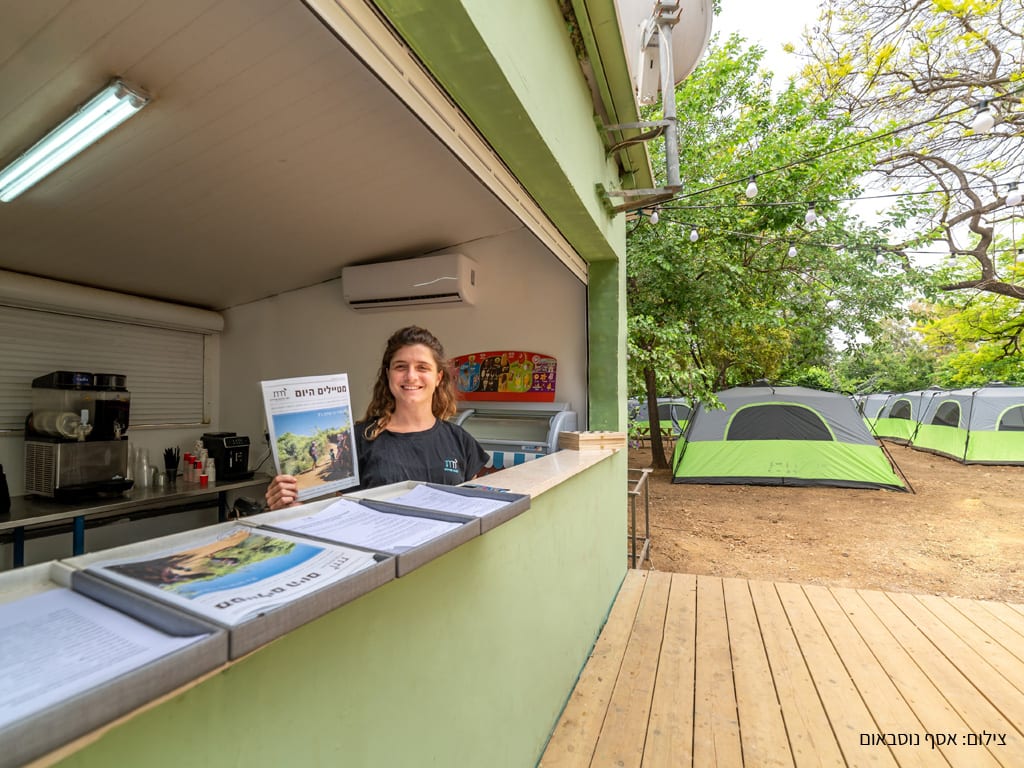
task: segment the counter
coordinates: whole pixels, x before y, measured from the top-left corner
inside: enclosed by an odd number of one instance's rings
[[[266,487],[271,478],[261,473],[244,480],[219,480],[206,487],[181,481],[163,488],[134,488],[119,497],[98,498],[78,503],[60,502],[34,495],[13,497],[10,512],[0,514],[0,535],[9,532],[13,542],[13,565],[18,568],[24,564],[24,548],[26,537],[35,531],[71,526],[73,534],[72,551],[68,555],[79,555],[85,553],[85,530],[89,521],[144,512],[151,514],[183,512],[192,509],[208,507],[215,501],[218,508],[218,520],[227,520],[227,492]]]
[[[97,766],[144,764],[152,768],[229,763],[250,766],[305,765],[386,765],[395,768],[429,765],[482,765],[515,768],[535,764],[605,621],[627,568],[623,550],[626,522],[626,452],[613,450],[563,451],[484,477],[479,483],[532,495],[530,508],[500,526],[245,655],[39,760],[35,765]]]

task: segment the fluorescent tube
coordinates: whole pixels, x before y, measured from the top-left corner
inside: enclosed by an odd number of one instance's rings
[[[140,90],[131,88],[121,80],[115,80],[12,163],[0,171],[0,202],[8,202],[45,177],[133,115],[149,102],[149,96]]]

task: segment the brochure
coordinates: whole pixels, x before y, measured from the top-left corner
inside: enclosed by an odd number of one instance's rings
[[[498,511],[509,504],[512,500],[499,500],[461,495],[426,485],[418,485],[406,493],[388,499],[389,503],[475,517],[480,517]]]
[[[376,563],[373,554],[339,546],[240,526],[198,537],[185,549],[175,549],[135,558],[96,563],[86,570],[109,580],[212,619],[224,626],[234,626],[249,618],[337,582]]]
[[[0,729],[135,670],[200,640],[206,635],[171,637],[115,610],[66,589],[59,588],[31,595],[0,606],[0,645],[3,649],[0,671]]]
[[[313,514],[271,523],[275,528],[393,554],[401,553],[418,546],[460,527],[462,523],[452,522],[410,515],[381,512],[346,499],[342,499]]]
[[[359,481],[352,412],[348,385],[347,374],[328,375],[265,381],[261,383],[271,449],[277,473],[292,475],[298,480],[298,500],[304,501],[358,485]]]

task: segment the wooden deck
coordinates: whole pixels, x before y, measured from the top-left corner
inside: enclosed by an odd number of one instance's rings
[[[1024,606],[974,600],[631,570],[540,762],[543,767],[804,766],[1024,766]]]

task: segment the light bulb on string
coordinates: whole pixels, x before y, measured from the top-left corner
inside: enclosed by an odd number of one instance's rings
[[[797,256],[797,250],[795,245],[791,244],[786,254],[791,258]]]
[[[697,242],[699,238],[699,234],[697,229],[693,228],[689,235],[689,239],[691,243]]]
[[[981,102],[971,124],[971,129],[976,133],[986,133],[994,127],[995,121],[995,116],[989,107],[988,100]]]
[[[957,258],[957,255],[953,252],[952,252],[948,255],[948,259],[952,264],[952,262],[956,262]]]
[[[817,215],[815,211],[815,205],[812,201],[809,206],[804,218],[804,221],[807,226],[812,226],[817,220]]]
[[[752,175],[749,180],[749,182],[745,190],[745,194],[748,199],[753,199],[758,193],[758,187],[756,181],[756,176]]]
[[[657,209],[653,209],[649,216],[650,223],[653,225],[657,225],[659,223],[660,217]]]
[[[1005,200],[1006,206],[1013,206],[1020,205],[1024,198],[1017,182],[1009,183],[1008,192]]]

